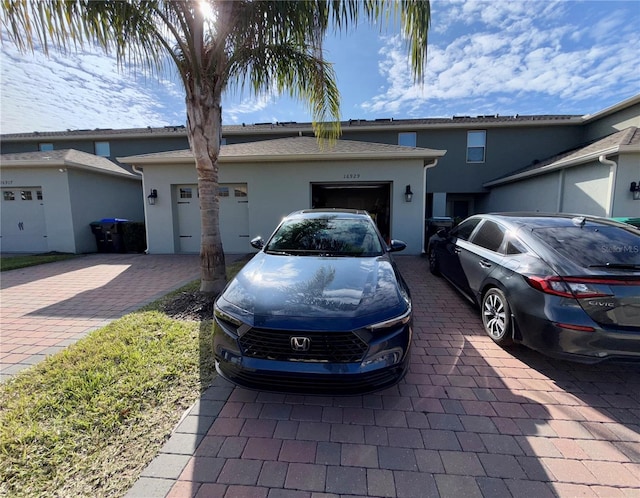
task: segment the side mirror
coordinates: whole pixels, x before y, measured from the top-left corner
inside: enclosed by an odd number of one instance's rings
[[[397,252],[402,251],[406,248],[406,244],[402,241],[393,239],[390,243],[389,248],[389,252]]]
[[[263,238],[259,236],[257,237],[256,237],[250,241],[251,246],[259,250],[261,250],[264,246],[264,240],[262,239]]]

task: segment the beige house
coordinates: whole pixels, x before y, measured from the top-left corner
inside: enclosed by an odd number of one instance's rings
[[[90,223],[105,218],[117,218],[139,221],[143,220],[143,210],[141,178],[103,157],[71,149],[40,152],[30,152],[0,155],[1,191],[1,227],[0,252],[35,253],[53,252],[76,253],[96,252],[97,248],[96,238],[91,230]]]
[[[407,245],[406,253],[420,254],[424,245],[424,226],[426,169],[436,166],[445,151],[385,144],[344,140],[320,147],[316,139],[311,137],[294,137],[222,146],[219,162],[220,225],[225,253],[251,253],[250,239],[258,235],[268,237],[283,217],[293,211],[316,207],[342,207],[364,209],[370,212],[385,237],[403,240]],[[197,253],[200,249],[200,217],[195,163],[190,149],[117,158],[142,174],[145,195],[155,194],[145,206],[148,253]]]

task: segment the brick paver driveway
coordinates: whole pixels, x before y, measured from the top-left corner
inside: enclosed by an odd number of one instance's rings
[[[429,275],[426,258],[398,256],[399,265],[413,292],[415,336],[410,374],[398,386],[373,395],[349,397],[323,397],[282,395],[236,388],[218,379],[186,416],[159,454],[127,496],[216,497],[321,497],[330,496],[435,497],[622,497],[640,497],[640,366],[606,364],[587,366],[548,359],[536,353],[521,349],[505,352],[483,334],[477,311],[465,301],[444,281]]]
[[[6,378],[77,341],[91,331],[126,314],[184,284],[199,277],[199,255],[93,254],[68,260],[5,272],[0,275],[0,366],[1,378]]]

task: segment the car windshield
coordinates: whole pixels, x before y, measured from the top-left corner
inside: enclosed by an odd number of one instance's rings
[[[558,252],[569,259],[584,267],[622,267],[626,266],[633,267],[640,265],[640,236],[631,231],[612,226],[599,226],[587,225],[581,228],[577,226],[567,227],[551,227],[534,229],[533,233]]]
[[[265,248],[265,252],[273,254],[285,254],[308,255],[326,254],[340,256],[359,256],[368,257],[382,255],[382,245],[371,220],[360,218],[321,217],[304,219],[296,218],[284,222],[275,233]]]

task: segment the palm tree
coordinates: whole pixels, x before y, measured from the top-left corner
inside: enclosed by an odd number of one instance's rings
[[[319,138],[336,139],[339,135],[339,95],[332,66],[323,58],[322,43],[328,30],[345,31],[363,18],[370,23],[399,19],[407,44],[414,77],[421,81],[426,58],[427,37],[430,20],[430,3],[426,0],[311,0],[289,1],[221,0],[41,0],[3,0],[2,5],[2,23],[7,34],[21,51],[33,50],[38,45],[47,54],[50,48],[62,51],[79,49],[86,43],[96,43],[108,53],[114,52],[121,67],[131,63],[140,64],[150,71],[162,71],[168,60],[176,67],[185,88],[188,138],[196,163],[201,210],[201,292],[218,293],[226,282],[224,254],[219,230],[218,167],[222,121],[221,96],[231,85],[258,94],[266,90],[285,92],[308,103],[313,119],[314,130]]]

